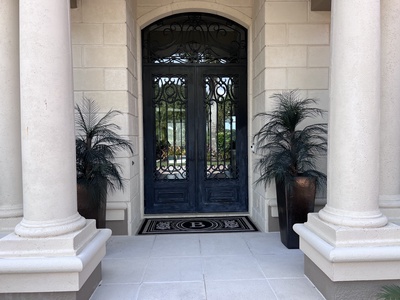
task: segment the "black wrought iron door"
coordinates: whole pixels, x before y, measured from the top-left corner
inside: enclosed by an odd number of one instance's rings
[[[241,63],[236,59],[236,63],[229,64],[226,57],[221,60],[217,55],[210,55],[210,49],[195,42],[197,51],[192,51],[194,47],[186,45],[190,51],[186,49],[184,55],[169,54],[168,58],[152,59],[156,63],[143,64],[144,142],[145,159],[144,163],[145,209],[145,214],[176,213],[243,212],[248,210],[247,163],[247,85],[246,64]],[[195,24],[203,24],[201,18],[194,17]],[[160,53],[165,54],[166,50],[156,43]],[[151,43],[147,41],[147,49],[150,53],[154,48],[149,47]],[[199,30],[195,30],[195,36],[200,37]],[[172,31],[169,26],[168,35]],[[203,48],[208,51],[199,51]],[[174,24],[174,30],[178,27]]]

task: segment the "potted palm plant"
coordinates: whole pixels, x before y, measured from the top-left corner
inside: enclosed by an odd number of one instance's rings
[[[76,158],[78,194],[78,212],[87,219],[96,219],[96,224],[98,228],[105,228],[105,223],[106,201],[108,192],[124,188],[121,172],[121,166],[115,162],[115,156],[118,151],[127,149],[130,153],[134,153],[130,142],[120,137],[115,131],[121,129],[118,125],[110,122],[112,118],[122,113],[116,110],[110,110],[104,115],[99,114],[99,108],[93,100],[84,97],[81,104],[75,106],[76,116],[76,128],[77,132],[76,141]]]
[[[306,119],[324,115],[325,111],[311,106],[316,104],[318,100],[311,98],[301,98],[297,90],[273,94],[270,98],[276,101],[276,107],[273,111],[260,113],[254,117],[266,119],[266,122],[254,136],[254,141],[257,151],[262,157],[256,162],[256,171],[260,171],[260,176],[255,183],[264,183],[265,187],[275,180],[276,188],[280,231],[282,243],[288,248],[299,248],[299,238],[292,228],[295,223],[304,223],[307,219],[307,214],[314,211],[316,189],[326,184],[326,175],[318,170],[316,164],[319,157],[326,154],[327,146],[327,123],[311,124],[300,129],[300,124]]]

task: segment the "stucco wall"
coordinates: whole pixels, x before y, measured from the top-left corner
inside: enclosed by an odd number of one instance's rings
[[[136,61],[136,40],[134,15],[131,3],[124,0],[78,0],[78,8],[71,10],[71,32],[73,48],[74,85],[75,95],[75,101],[79,102],[82,97],[87,97],[96,101],[104,113],[112,108],[122,111],[122,115],[113,120],[121,127],[120,134],[132,141],[135,155],[131,156],[125,152],[118,154],[117,162],[122,166],[123,177],[126,179],[125,190],[109,194],[107,204],[107,220],[116,223],[123,223],[124,230],[119,226],[115,233],[132,233],[132,226],[135,230],[140,219],[140,210],[131,204],[139,202],[139,185],[138,132],[138,107]]]
[[[330,12],[311,12],[309,0],[292,1],[278,0],[269,1],[255,0],[253,10],[253,34],[252,38],[253,46],[253,115],[272,108],[272,103],[269,97],[274,93],[290,89],[299,89],[302,95],[319,98],[321,107],[328,110],[329,94],[329,74],[330,52],[329,40],[330,22]],[[266,189],[261,185],[253,187],[253,195],[252,216],[256,223],[265,231],[274,230],[277,216],[275,194],[274,184]],[[261,119],[256,119],[253,123],[252,135],[261,127]],[[323,190],[318,196],[317,203],[321,207],[325,202],[325,194]],[[326,163],[324,159],[320,164],[322,169],[326,171]],[[253,154],[253,161],[258,157]],[[258,174],[254,174],[254,179],[257,179]]]

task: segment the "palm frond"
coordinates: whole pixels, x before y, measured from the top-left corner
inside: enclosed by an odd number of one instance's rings
[[[76,112],[76,123],[78,133],[76,139],[76,154],[77,176],[78,183],[84,185],[91,196],[91,201],[95,208],[106,204],[100,201],[106,199],[107,191],[113,191],[124,188],[121,166],[114,161],[116,154],[120,151],[125,150],[133,153],[132,144],[127,140],[120,137],[115,131],[121,129],[118,125],[110,121],[114,118],[122,113],[116,110],[109,110],[104,116],[100,116],[100,109],[92,99],[84,98],[81,104],[75,106]]]
[[[274,94],[270,97],[277,103],[274,111],[258,113],[254,118],[262,118],[265,122],[257,133],[253,137],[253,141],[256,145],[257,153],[263,156],[256,162],[256,171],[260,171],[260,176],[256,182],[259,183],[269,184],[273,180],[278,178],[282,179],[287,176],[308,175],[317,176],[317,186],[326,183],[326,175],[316,170],[316,162],[319,157],[325,155],[327,150],[327,123],[320,123],[309,125],[300,130],[298,128],[301,122],[307,119],[325,115],[325,111],[313,106],[317,103],[317,99],[299,97],[297,89],[292,91]]]
[[[377,295],[377,300],[400,300],[400,286],[394,285],[388,285],[382,287],[380,292]]]

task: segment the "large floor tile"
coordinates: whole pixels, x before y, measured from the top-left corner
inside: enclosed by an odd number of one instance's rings
[[[147,265],[147,258],[120,259],[107,258],[102,260],[102,283],[106,284],[115,283],[139,283],[142,281],[146,265]]]
[[[157,257],[152,257],[150,259],[145,272],[144,278],[144,282],[158,282],[181,281],[203,281],[202,266],[202,261],[200,257],[165,257],[161,258]]]
[[[237,280],[235,281],[206,281],[206,286],[207,300],[242,300],[246,299],[257,300],[273,300],[277,299],[269,284],[266,280]]]
[[[245,241],[240,234],[232,233],[226,234],[208,234],[200,235],[201,255],[205,256],[222,255],[251,255],[249,248]]]
[[[304,254],[300,252],[294,252],[291,254],[283,254],[259,255],[255,256],[266,278],[281,278],[300,277],[304,277]]]
[[[91,296],[90,300],[136,300],[139,289],[139,284],[119,284],[105,285],[103,284],[96,289],[95,293]]]
[[[155,239],[155,236],[125,236],[121,237],[113,237],[107,242],[106,255],[109,258],[125,258],[146,257],[150,256],[151,251],[153,247]]]
[[[146,236],[113,236],[107,243],[107,253],[102,263],[103,279],[102,283],[97,289],[91,300],[153,300],[203,300],[246,299],[256,300],[261,299],[282,300],[289,299],[320,300],[324,299],[310,282],[303,274],[303,255],[301,251],[288,249],[280,243],[279,233],[266,233],[254,232],[252,233],[203,234],[162,235]]]
[[[170,235],[164,236],[160,235],[156,237],[152,251],[150,256],[157,256],[161,257],[168,256],[200,256],[200,243],[198,235],[192,235],[190,234],[186,235],[182,234],[180,235],[176,234],[174,235]]]
[[[242,236],[248,245],[251,252],[256,255],[259,254],[266,254],[287,253],[289,254],[300,250],[296,249],[289,249],[284,246],[280,241],[280,237],[279,232],[274,232],[267,235],[263,233],[243,234]]]
[[[206,300],[205,290],[203,282],[184,282],[182,283],[145,283],[141,286],[137,300]]]
[[[213,256],[211,257],[204,257],[203,260],[204,272],[206,280],[227,280],[250,279],[261,279],[265,278],[255,258],[251,256]]]
[[[305,278],[285,279],[269,279],[270,284],[276,295],[279,300],[323,300],[324,298],[319,292],[311,283],[308,279],[304,277]]]

